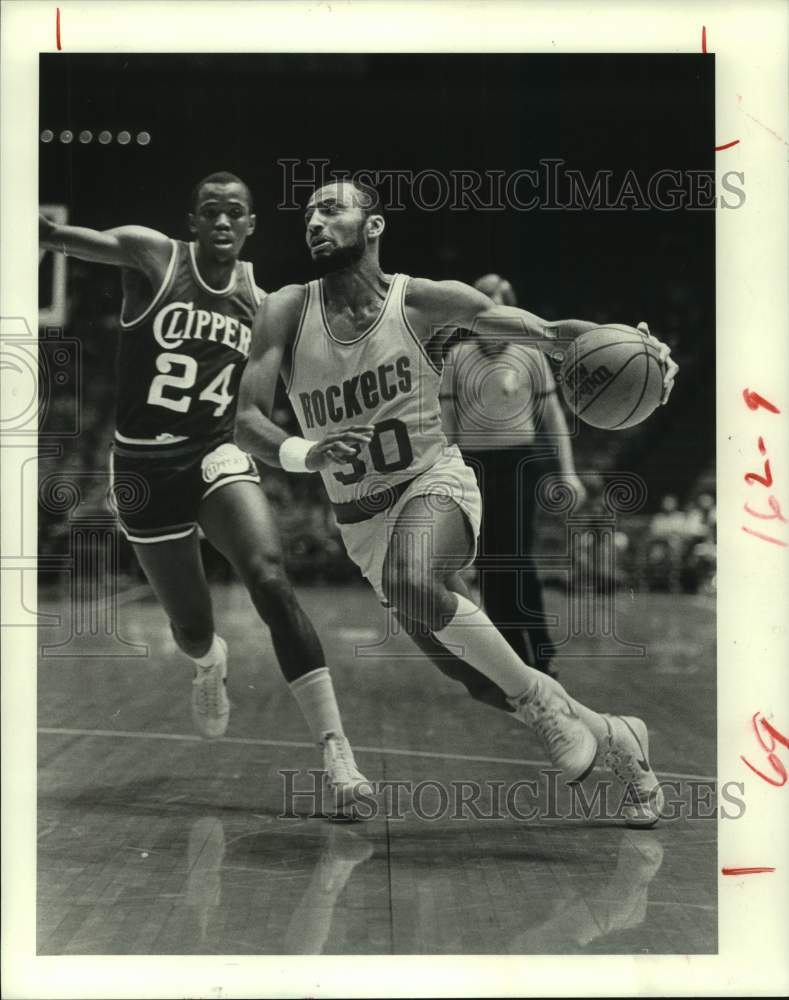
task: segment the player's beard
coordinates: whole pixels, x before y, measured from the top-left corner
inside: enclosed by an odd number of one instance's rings
[[[325,255],[313,260],[313,265],[317,273],[321,277],[350,267],[362,259],[366,248],[366,244],[363,231],[360,227],[355,241],[349,245],[335,248],[331,254]]]

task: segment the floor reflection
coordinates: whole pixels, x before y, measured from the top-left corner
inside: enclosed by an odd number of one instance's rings
[[[312,873],[308,887],[295,909],[289,923],[285,938],[285,951],[289,954],[321,954],[328,939],[337,902],[356,867],[369,859],[373,853],[373,846],[361,836],[346,827],[335,824],[329,824],[324,827],[325,845]]]
[[[630,930],[642,924],[646,918],[649,886],[662,865],[664,852],[662,844],[655,834],[623,834],[614,872],[598,889],[591,887],[582,895],[571,887],[564,893],[558,886],[558,894],[552,904],[550,916],[545,921],[513,939],[509,949],[511,953],[530,954],[559,954],[584,950],[593,943],[617,931]]]
[[[222,901],[221,871],[226,849],[223,822],[215,817],[203,817],[194,821],[190,827],[187,852],[187,861],[189,872],[186,886],[185,905],[191,912],[199,933],[199,942],[204,945],[208,939],[208,930],[211,919]]]
[[[165,936],[169,941],[188,935],[191,950],[217,953],[227,949],[232,932],[225,918],[236,902],[241,902],[248,915],[241,942],[254,952],[317,955],[323,952],[332,929],[335,908],[355,869],[374,855],[373,845],[345,824],[328,822],[293,833],[289,861],[282,863],[282,840],[269,838],[265,833],[245,834],[227,841],[222,820],[213,815],[194,820],[189,830],[187,853],[188,874],[184,895],[183,920],[172,920]],[[300,889],[309,873],[306,889]],[[266,940],[267,928],[271,928],[271,936]],[[246,899],[253,890],[255,899]]]

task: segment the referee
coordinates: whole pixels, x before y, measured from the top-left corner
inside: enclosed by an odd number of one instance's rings
[[[535,567],[530,562],[535,550],[536,486],[541,476],[557,469],[576,495],[576,510],[586,497],[586,491],[576,472],[567,424],[557,396],[553,375],[543,352],[515,342],[492,343],[484,338],[467,338],[456,344],[448,356],[442,390],[442,422],[450,443],[456,443],[477,475],[483,500],[480,571],[481,597],[490,618],[521,659],[548,674],[554,650],[546,623],[541,584]],[[499,304],[517,305],[511,283],[496,274],[487,274],[476,281],[474,286]]]

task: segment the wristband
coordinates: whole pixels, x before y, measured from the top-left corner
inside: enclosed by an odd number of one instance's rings
[[[310,471],[306,465],[306,456],[315,443],[298,436],[292,436],[285,439],[279,447],[278,456],[282,468],[287,471],[297,473],[305,473]]]

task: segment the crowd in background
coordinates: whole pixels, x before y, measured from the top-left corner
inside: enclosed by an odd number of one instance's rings
[[[660,510],[651,517],[645,539],[642,558],[643,576],[649,589],[691,592],[714,592],[716,576],[716,508],[714,494],[706,491],[699,493],[683,506],[674,494],[668,494],[662,498]]]

